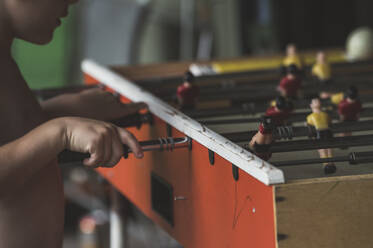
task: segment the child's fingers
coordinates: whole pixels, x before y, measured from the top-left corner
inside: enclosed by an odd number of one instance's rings
[[[106,127],[104,133],[105,131],[104,140],[104,151],[103,160],[101,165],[104,166],[106,166],[111,159],[112,155],[112,141],[114,134],[113,136],[112,130],[110,127]]]
[[[105,166],[108,167],[112,167],[116,165],[119,162],[123,155],[123,145],[120,139],[119,134],[116,129],[112,130],[114,131],[112,138],[112,144],[111,142],[112,148],[112,154],[110,159]]]
[[[87,166],[93,167],[97,167],[101,165],[104,161],[105,153],[105,138],[103,134],[98,132],[97,132],[95,137],[88,146],[88,151],[90,154],[90,158],[87,159],[83,161],[83,164]]]
[[[143,157],[143,153],[140,145],[135,137],[129,132],[125,130],[118,127],[117,126],[117,130],[121,139],[122,143],[128,145],[128,146],[132,151],[134,155],[138,158],[142,158]]]
[[[125,104],[121,105],[123,106],[123,108],[127,114],[130,114],[135,113],[143,109],[147,109],[148,107],[146,103],[142,102],[137,102],[139,103],[133,103]]]

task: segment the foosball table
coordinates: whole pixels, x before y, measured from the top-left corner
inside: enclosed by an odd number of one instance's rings
[[[119,95],[122,102],[147,102],[152,118],[151,123],[143,125],[139,128],[128,128],[140,141],[156,143],[159,148],[146,153],[143,159],[139,160],[130,155],[113,168],[97,168],[98,172],[152,220],[163,228],[184,247],[252,247],[256,248],[317,247],[373,247],[373,211],[373,151],[373,120],[373,61],[351,62],[343,61],[340,52],[334,52],[336,60],[332,61],[333,83],[323,84],[306,79],[303,88],[303,98],[294,101],[294,112],[290,117],[291,125],[277,127],[274,131],[275,141],[271,146],[272,158],[265,162],[248,148],[248,143],[257,130],[261,115],[265,112],[269,101],[276,97],[276,86],[280,77],[278,70],[279,60],[274,58],[198,64],[204,70],[195,77],[200,89],[199,101],[193,109],[179,110],[175,105],[175,93],[184,73],[191,68],[191,63],[180,63],[127,67],[106,67],[89,60],[83,62],[82,67],[87,85],[100,84]],[[315,140],[311,129],[305,126],[306,117],[310,112],[308,105],[313,97],[326,90],[336,92],[341,91],[352,84],[359,88],[363,111],[358,122],[350,123],[340,123],[330,103],[325,100],[323,104],[333,119],[332,130],[335,136],[328,140]],[[326,161],[336,163],[337,173],[325,175],[321,165]],[[334,158],[319,158],[315,149],[334,148]],[[345,132],[354,132],[352,136],[337,136]]]

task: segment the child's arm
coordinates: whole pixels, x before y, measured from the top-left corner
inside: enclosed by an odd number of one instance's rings
[[[21,186],[31,178],[34,173],[46,166],[55,159],[58,153],[65,149],[85,153],[90,153],[91,157],[83,161],[86,166],[95,167],[102,165],[113,166],[119,161],[123,154],[123,147],[122,143],[126,144],[133,150],[136,157],[141,158],[142,156],[141,147],[131,133],[107,123],[81,118],[70,117],[68,118],[60,118],[49,121],[34,129],[21,138],[0,147],[0,196],[6,193],[12,188]]]
[[[65,116],[75,116],[107,121],[120,118],[138,112],[139,110],[147,108],[146,103],[136,103],[124,104],[122,103],[110,93],[97,88],[89,89],[76,94],[66,94],[55,97],[41,103],[44,111],[46,112],[50,119]]]

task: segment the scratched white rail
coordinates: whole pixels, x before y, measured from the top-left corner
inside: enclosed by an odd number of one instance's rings
[[[284,176],[283,172],[267,162],[262,160],[253,154],[194,120],[150,93],[108,68],[97,63],[91,60],[84,60],[82,63],[82,70],[104,84],[108,86],[129,99],[135,102],[142,101],[148,104],[150,111],[161,119],[193,139],[221,156],[244,171],[257,179],[267,185],[273,184],[284,183]]]

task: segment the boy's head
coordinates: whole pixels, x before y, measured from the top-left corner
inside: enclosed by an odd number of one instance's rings
[[[0,0],[0,20],[6,27],[13,37],[11,38],[17,38],[37,44],[45,44],[51,41],[53,36],[54,31],[61,23],[61,18],[67,16],[68,12],[68,6],[77,0]]]

